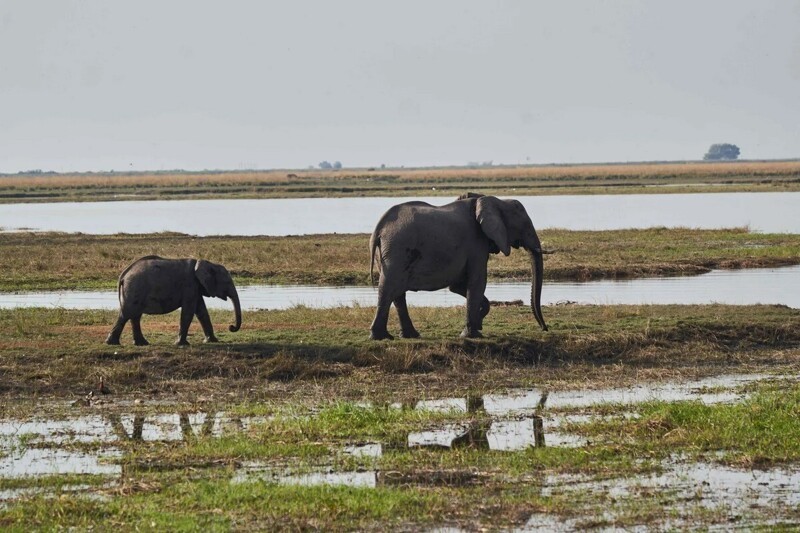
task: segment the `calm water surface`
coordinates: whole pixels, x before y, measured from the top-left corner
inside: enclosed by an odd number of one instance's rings
[[[800,309],[800,266],[770,269],[717,270],[699,276],[660,278],[649,278],[621,281],[564,282],[545,282],[542,295],[543,305],[550,305],[566,301],[590,304],[697,304],[719,303],[737,305],[760,304],[781,304]],[[357,305],[371,307],[377,303],[377,291],[371,287],[335,287],[255,285],[239,287],[242,309],[285,309],[300,305],[315,308],[326,308]],[[116,291],[51,291],[53,292],[0,293],[0,308],[31,307],[59,307],[75,309],[117,309],[118,303]],[[530,300],[530,283],[489,283],[485,294],[492,301],[522,300],[529,306]],[[446,290],[431,292],[408,292],[407,297],[409,305],[443,307],[464,305],[465,299]],[[207,307],[219,309],[232,309],[231,304],[218,299],[206,298]]]
[[[25,230],[79,232],[90,234],[143,233],[170,231],[196,235],[270,235],[274,236],[331,233],[371,233],[379,217],[391,206],[405,201],[420,200],[436,205],[446,204],[453,199],[443,197],[385,198],[365,198],[139,201],[66,203],[10,204],[0,206],[0,229],[7,231]],[[657,227],[724,228],[749,226],[752,231],[772,233],[800,233],[800,192],[779,193],[708,193],[686,194],[519,196],[537,228],[562,228],[574,230],[600,230]]]

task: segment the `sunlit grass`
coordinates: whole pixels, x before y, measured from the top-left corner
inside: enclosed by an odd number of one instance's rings
[[[263,171],[102,173],[0,176],[0,201],[82,201],[148,199],[346,196],[456,195],[468,191],[507,195],[657,192],[799,190],[800,161],[739,161],[735,162],[700,162],[587,165],[501,166],[488,168],[348,169],[337,171],[302,170],[281,170]]]

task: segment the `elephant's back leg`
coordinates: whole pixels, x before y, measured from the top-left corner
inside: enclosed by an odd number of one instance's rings
[[[141,328],[141,312],[139,314],[130,318],[133,332],[134,341],[135,345],[140,346],[145,346],[149,344],[143,335]]]
[[[387,327],[389,312],[392,302],[405,292],[399,290],[394,283],[387,282],[392,278],[387,278],[385,270],[382,269],[378,286],[378,299],[375,316],[370,329],[370,338],[374,340],[393,339],[392,335],[389,334]]]
[[[112,329],[106,338],[105,343],[109,345],[120,345],[120,338],[126,323],[128,320],[123,314],[121,310],[116,322]]]
[[[419,338],[420,334],[415,328],[411,320],[408,310],[406,300],[406,294],[404,291],[400,296],[396,297],[393,302],[397,311],[401,327],[401,334],[403,338]]]
[[[120,300],[120,313],[130,319],[136,316],[141,316],[144,310],[148,289],[146,282],[141,276],[130,275],[120,280],[119,290]]]

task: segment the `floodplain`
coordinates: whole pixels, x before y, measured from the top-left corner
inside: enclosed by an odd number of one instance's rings
[[[210,310],[221,343],[205,344],[195,321],[186,347],[176,347],[178,315],[144,316],[142,326],[150,346],[136,347],[127,328],[118,347],[102,344],[117,314],[110,310],[25,307],[0,310],[0,528],[13,531],[73,529],[84,530],[434,530],[724,529],[797,528],[800,517],[800,309],[780,305],[580,305],[567,301],[543,307],[550,331],[538,329],[529,308],[516,301],[495,302],[484,323],[484,339],[462,340],[464,307],[411,307],[421,339],[369,342],[372,306],[247,310],[239,333],[225,331],[231,310]],[[371,169],[355,172],[183,173],[0,177],[0,202],[149,199],[438,194],[454,196],[468,190],[513,194],[799,190],[799,162],[740,162],[719,164],[617,165],[424,170]],[[114,289],[118,273],[136,257],[150,254],[207,258],[228,266],[238,284],[369,285],[367,234],[278,237],[200,237],[173,233],[100,235],[16,232],[0,234],[0,291]],[[611,231],[540,230],[545,249],[545,292],[549,282],[695,275],[714,270],[800,265],[799,235],[750,232],[747,228],[720,229],[654,228]],[[524,252],[489,259],[490,279],[528,281],[531,266]],[[388,329],[400,332],[394,311]]]
[[[220,344],[205,344],[195,327],[187,349],[174,346],[176,315],[144,317],[143,328],[152,345],[138,348],[123,334],[123,347],[101,344],[114,312],[23,309],[0,311],[3,385],[0,432],[0,524],[12,528],[100,527],[198,529],[415,529],[440,527],[500,529],[614,527],[748,527],[796,523],[800,427],[800,311],[782,306],[546,306],[550,332],[537,331],[526,306],[496,306],[486,320],[484,340],[458,340],[463,309],[412,309],[423,339],[375,343],[366,339],[371,308],[249,312],[240,333],[220,333]],[[214,323],[223,324],[230,313],[212,311]]]

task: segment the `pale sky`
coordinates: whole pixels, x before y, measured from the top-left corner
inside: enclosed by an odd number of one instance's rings
[[[711,143],[731,142],[741,147],[741,158],[800,158],[800,1],[476,1],[210,1],[0,0],[0,173],[32,169],[68,171],[191,169],[302,168],[327,160],[350,166],[448,165],[490,160],[497,164],[700,159]]]

